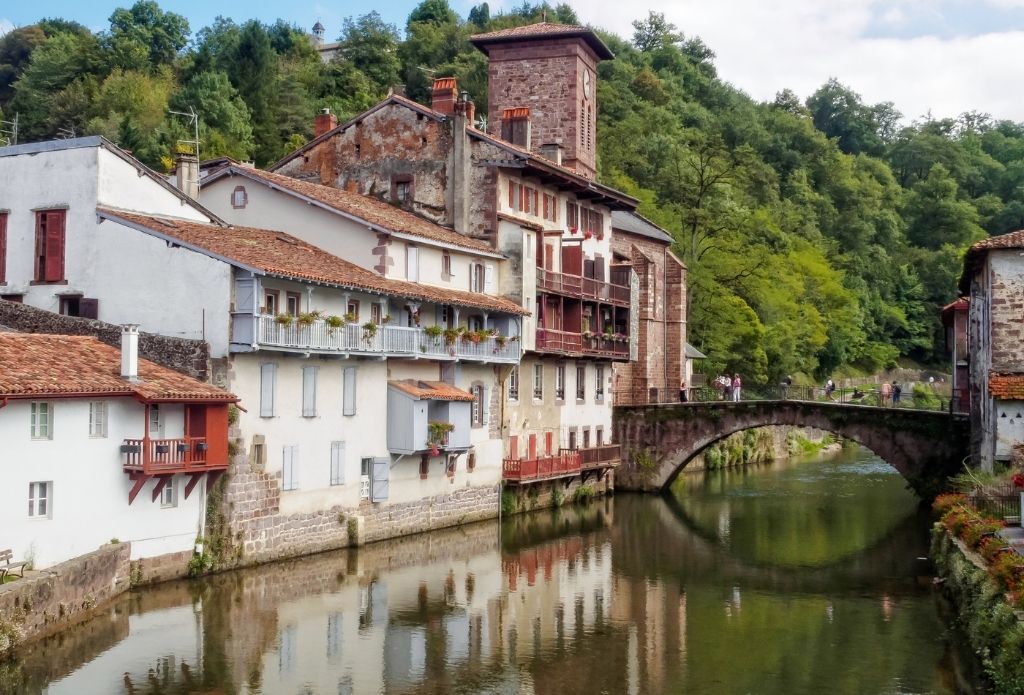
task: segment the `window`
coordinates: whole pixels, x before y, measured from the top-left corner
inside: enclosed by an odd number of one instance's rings
[[[365,457],[361,459],[360,497],[361,501],[370,499],[370,481],[373,465],[373,459]]]
[[[31,518],[50,518],[52,514],[52,505],[51,503],[53,482],[31,482],[29,485],[28,516]]]
[[[275,403],[276,397],[276,375],[277,365],[274,363],[262,363],[261,368],[260,417],[274,417],[276,413]]]
[[[602,401],[604,397],[604,367],[598,364],[595,368],[595,401]]]
[[[603,445],[604,441],[603,432],[603,426],[598,426],[595,430],[595,436],[596,440],[595,444],[599,447]]]
[[[474,471],[476,466],[476,457],[475,452],[469,452],[467,455],[467,463],[466,467],[468,472]]]
[[[451,256],[448,251],[442,251],[442,277],[446,280],[450,280],[453,274],[452,271]]]
[[[484,396],[485,390],[482,384],[475,384],[470,387],[470,392],[473,397],[471,412],[471,422],[474,427],[478,427],[484,425]]]
[[[470,331],[481,331],[485,329],[484,322],[484,318],[480,315],[473,315],[467,318],[467,326]]]
[[[234,188],[231,195],[231,204],[234,209],[244,209],[247,204],[247,193],[244,186],[239,185]]]
[[[484,265],[480,263],[470,263],[470,291],[478,293],[481,293],[485,291],[485,275],[486,273]]]
[[[330,485],[341,485],[345,484],[344,468],[345,456],[345,442],[341,441],[333,441],[331,445],[330,472]]]
[[[343,371],[343,415],[348,416],[352,416],[356,415],[357,371],[356,367],[346,367]]]
[[[419,468],[420,479],[424,480],[428,479],[429,475],[429,466],[430,454],[425,452],[421,457]]]
[[[30,406],[31,418],[31,437],[34,439],[53,439],[53,426],[52,428],[53,411],[50,403],[42,402],[32,402]]]
[[[317,380],[319,367],[315,366],[302,366],[302,417],[316,417],[317,413]]]
[[[569,231],[574,233],[578,231],[580,226],[579,213],[579,207],[578,203],[572,202],[567,202],[567,211],[566,220]]]
[[[509,458],[515,460],[519,459],[518,436],[516,435],[510,435],[509,440]]]
[[[511,400],[519,400],[519,366],[515,365],[511,371],[508,380],[508,398]]]
[[[565,396],[565,366],[559,363],[556,368],[555,396],[556,400],[564,400]]]
[[[95,299],[85,298],[80,295],[62,295],[60,298],[59,313],[68,316],[98,319],[98,300]]]
[[[406,247],[406,255],[407,267],[406,271],[408,281],[419,281],[419,260],[418,247],[410,245]]]
[[[157,403],[150,406],[149,419],[149,434],[150,438],[163,438],[163,419],[161,418],[160,407]]]
[[[568,448],[571,450],[575,450],[577,447],[577,432],[575,428],[573,428],[568,431]]]
[[[524,233],[526,251],[524,255],[524,261],[534,262],[534,239],[532,234],[528,232]]]
[[[380,304],[376,302],[371,304],[371,322],[378,325],[382,324],[382,308]]]
[[[0,294],[0,300],[8,301],[18,303],[23,303],[24,298],[24,294]]]
[[[347,307],[347,313],[354,317],[354,322],[358,323],[360,314],[360,304],[359,300],[349,300]]]
[[[301,294],[294,292],[286,292],[286,308],[289,315],[297,317],[301,311]]]
[[[177,506],[177,491],[175,478],[172,476],[167,482],[161,490],[161,496],[160,498],[161,508],[172,508]]]
[[[392,181],[392,202],[401,205],[407,204],[411,202],[413,198],[413,182],[412,177],[405,176],[394,177]]]
[[[7,245],[7,225],[8,211],[0,211],[0,285],[6,284],[6,267]]]
[[[272,316],[276,316],[279,312],[279,290],[265,290],[265,296],[264,309],[265,313]]]
[[[93,401],[89,403],[89,436],[93,438],[103,438],[107,437],[108,430],[107,405],[107,401]]]
[[[583,448],[590,448],[590,428],[585,426],[582,430],[582,444]]]
[[[538,363],[534,365],[534,371],[533,398],[536,399],[543,400],[543,364]]]
[[[283,449],[282,474],[282,490],[289,491],[298,489],[299,485],[298,479],[299,447],[296,445],[285,445]]]
[[[446,457],[446,474],[449,478],[453,478],[455,476],[458,458],[458,454],[448,454]]]
[[[519,207],[519,193],[520,187],[518,183],[512,180],[508,180],[508,206],[510,210],[517,210]]]
[[[65,228],[66,210],[45,210],[36,212],[35,267],[35,282],[64,282]]]
[[[586,365],[577,365],[576,372],[576,396],[577,400],[585,400]]]
[[[545,454],[550,457],[553,453],[553,432],[547,431],[545,434]]]

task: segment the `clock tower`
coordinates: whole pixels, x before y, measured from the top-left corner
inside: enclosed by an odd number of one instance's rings
[[[564,165],[593,180],[596,171],[597,63],[602,60],[614,58],[613,54],[592,30],[580,26],[540,23],[472,36],[469,41],[488,56],[488,129],[491,134],[501,136],[503,112],[508,109],[529,109],[531,133],[530,148],[535,154],[557,150],[549,146],[560,145]]]

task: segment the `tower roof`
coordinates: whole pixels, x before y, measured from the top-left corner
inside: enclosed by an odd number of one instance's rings
[[[559,24],[543,22],[511,28],[471,36],[469,41],[485,54],[489,54],[489,47],[493,45],[565,38],[580,38],[592,49],[599,59],[614,59],[614,54],[592,29],[583,26]]]
[[[321,33],[325,31],[325,28],[319,20],[314,24],[312,30],[314,33],[321,32]]]

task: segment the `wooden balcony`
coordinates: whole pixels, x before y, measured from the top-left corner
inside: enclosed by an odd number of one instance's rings
[[[626,284],[621,284],[538,268],[537,273],[537,291],[558,294],[574,298],[592,300],[626,307],[630,306],[630,287]]]
[[[429,336],[423,328],[386,325],[378,326],[372,334],[360,325],[354,323],[333,328],[322,318],[307,324],[282,324],[275,316],[261,315],[254,317],[257,323],[256,340],[258,345],[301,351],[391,357],[402,357],[475,361],[487,363],[517,363],[520,358],[520,344],[516,338],[491,336],[475,342],[467,336],[460,336],[451,342],[442,336]]]
[[[630,353],[630,343],[606,338],[602,333],[587,337],[578,332],[568,332],[542,327],[536,329],[536,350],[543,352],[552,352],[569,356],[584,356],[601,357],[619,361],[628,361]]]
[[[581,468],[585,470],[615,466],[619,464],[621,459],[621,450],[619,444],[608,444],[578,450],[581,457]]]
[[[558,454],[529,459],[507,458],[503,460],[503,478],[507,483],[521,484],[570,477],[617,466],[620,461],[620,446],[615,444],[577,449],[560,449]]]
[[[124,459],[123,464],[124,470],[141,472],[149,476],[205,471],[216,469],[226,469],[227,462],[215,463],[208,461],[208,445],[206,437],[183,437],[170,439],[125,439],[121,448]]]

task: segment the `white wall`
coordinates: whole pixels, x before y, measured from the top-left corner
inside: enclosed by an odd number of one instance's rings
[[[0,508],[5,509],[2,547],[10,546],[18,560],[32,558],[39,569],[92,551],[114,538],[132,543],[132,559],[192,549],[205,503],[205,482],[200,482],[187,501],[184,497],[185,476],[175,476],[172,483],[177,486],[177,507],[161,508],[160,500],[151,501],[155,481],[149,481],[129,507],[127,494],[133,484],[123,469],[119,448],[124,438],[142,438],[144,431],[144,406],[131,398],[108,398],[108,435],[104,438],[89,438],[89,401],[84,399],[56,399],[47,401],[53,409],[53,439],[36,440],[31,439],[29,401],[16,399],[0,410],[0,441],[4,442],[3,460],[10,464],[0,468]],[[50,518],[27,517],[30,482],[53,482]],[[164,437],[182,436],[183,414],[182,405],[161,405],[167,422]]]
[[[169,190],[145,175],[140,176],[136,168],[117,155],[104,148],[97,148],[98,156],[98,171],[97,204],[103,206],[134,210],[147,214],[171,216],[205,222],[210,221],[207,216]]]

